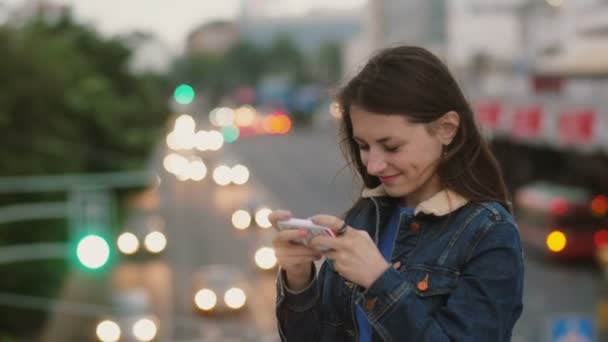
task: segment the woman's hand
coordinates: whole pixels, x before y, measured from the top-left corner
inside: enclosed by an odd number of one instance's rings
[[[329,249],[323,254],[328,258],[334,261],[334,267],[338,273],[347,279],[365,288],[369,288],[390,265],[384,258],[371,238],[366,231],[353,229],[347,226],[343,234],[334,238],[320,235],[314,237],[308,245],[316,249]],[[314,223],[330,228],[337,233],[343,225],[344,221],[342,219],[328,215],[318,215],[311,218]]]
[[[308,232],[305,230],[293,229],[278,231],[273,241],[273,245],[278,264],[286,273],[289,288],[296,291],[306,287],[310,281],[312,269],[311,263],[322,258],[322,255],[315,249],[298,244],[294,244],[292,241],[300,239],[307,236]],[[269,220],[273,226],[277,227],[277,222],[289,219],[291,218],[291,213],[283,210],[275,210],[269,216]]]

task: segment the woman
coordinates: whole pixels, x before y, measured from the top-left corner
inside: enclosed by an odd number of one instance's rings
[[[306,247],[290,242],[306,235],[302,230],[280,231],[272,242],[281,268],[277,283],[277,314],[281,338],[285,341],[510,341],[513,327],[522,312],[523,256],[517,227],[512,216],[507,192],[499,166],[475,125],[472,110],[446,66],[436,57],[422,48],[402,46],[383,50],[372,58],[364,67],[337,95],[343,113],[341,125],[345,154],[360,176],[365,187],[360,198],[342,219],[328,215],[316,215],[312,221],[336,231],[337,237],[316,236]],[[274,211],[270,218],[273,224],[291,217],[288,211]],[[325,261],[317,274],[314,262],[322,257],[320,250],[324,250]]]

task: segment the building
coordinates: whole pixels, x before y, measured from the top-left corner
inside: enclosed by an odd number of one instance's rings
[[[165,43],[152,34],[144,32],[133,32],[120,37],[133,51],[130,61],[130,66],[131,70],[137,73],[142,73],[149,72],[161,74],[168,72],[172,61],[174,57],[173,51],[168,44]]]
[[[365,10],[361,15],[359,20],[364,24],[362,34],[347,42],[345,49],[344,63],[347,74],[351,74],[356,71],[369,56],[376,50],[381,48],[400,44],[417,45],[426,47],[441,56],[445,56],[447,47],[446,18],[446,0],[410,0],[406,1],[396,0],[369,0]]]
[[[288,36],[296,46],[304,52],[310,54],[315,54],[324,43],[330,41],[343,42],[362,33],[363,26],[359,19],[359,11],[322,11],[318,12],[311,12],[305,15],[289,17],[271,17],[253,16],[245,17],[240,20],[243,38],[248,40],[259,46],[269,46],[277,37]]]
[[[235,23],[227,21],[216,21],[204,24],[190,33],[187,38],[186,43],[186,52],[190,54],[201,53],[219,55],[224,53],[240,39],[240,29]]]
[[[533,62],[534,71],[542,73],[556,73],[576,75],[601,75],[608,76],[608,3],[600,0],[592,0],[561,2],[552,0],[553,6],[531,6],[527,14],[526,21],[530,47],[528,53]],[[553,29],[545,29],[549,27]]]

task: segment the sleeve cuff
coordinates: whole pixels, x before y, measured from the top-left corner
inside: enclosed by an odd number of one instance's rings
[[[312,273],[310,282],[304,289],[298,290],[293,290],[288,288],[287,283],[286,274],[283,270],[279,270],[277,280],[277,305],[285,304],[287,308],[296,311],[304,311],[310,309],[315,303],[319,295],[316,267],[313,262],[312,267]]]

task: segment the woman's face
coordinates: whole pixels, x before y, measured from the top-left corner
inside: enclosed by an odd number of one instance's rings
[[[436,172],[443,149],[441,140],[429,132],[426,124],[416,123],[411,123],[402,115],[389,115],[377,114],[366,111],[356,106],[351,106],[350,115],[352,123],[354,138],[358,145],[361,159],[366,168],[369,175],[378,177],[391,197],[402,197],[406,206],[414,207],[441,190],[439,178]]]

